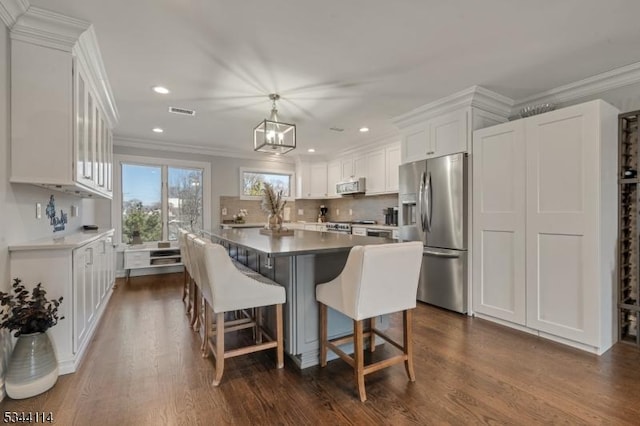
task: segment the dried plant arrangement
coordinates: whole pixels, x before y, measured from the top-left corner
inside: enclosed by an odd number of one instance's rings
[[[286,205],[286,200],[282,200],[282,190],[276,192],[272,184],[264,181],[264,193],[261,205],[262,210],[267,213],[273,215],[281,215],[285,205]]]
[[[64,319],[64,317],[58,317],[58,310],[63,298],[48,300],[46,297],[46,292],[39,283],[34,287],[31,293],[26,289],[19,278],[15,278],[12,285],[14,294],[6,293],[0,291],[0,306],[9,308],[0,319],[0,328],[5,328],[15,332],[14,337],[22,335],[47,331],[50,328],[56,325],[58,321]]]

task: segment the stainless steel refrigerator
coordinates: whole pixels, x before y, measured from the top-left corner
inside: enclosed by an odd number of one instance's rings
[[[399,235],[401,239],[423,241],[424,247],[422,267],[417,299],[424,302],[462,313],[467,312],[467,251],[468,247],[467,182],[468,155],[460,153],[401,165],[399,172],[400,183],[399,194]]]

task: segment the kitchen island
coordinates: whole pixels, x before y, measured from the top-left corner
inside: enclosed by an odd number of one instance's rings
[[[319,364],[319,337],[318,310],[315,298],[315,285],[333,279],[342,271],[351,248],[357,245],[392,243],[396,241],[377,237],[358,236],[349,234],[298,230],[291,236],[272,237],[260,234],[258,229],[224,229],[213,231],[202,231],[211,240],[224,246],[229,250],[230,255],[254,270],[284,286],[286,291],[285,318],[285,350],[301,369]],[[329,337],[332,338],[351,333],[353,328],[352,321],[347,317],[337,312],[329,310]],[[386,318],[381,318],[379,323],[383,328]],[[273,318],[267,318],[267,323],[271,322]]]

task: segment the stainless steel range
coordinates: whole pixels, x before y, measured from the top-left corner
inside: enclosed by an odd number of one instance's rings
[[[327,232],[352,233],[352,224],[376,224],[376,220],[353,220],[355,221],[341,222],[327,222],[326,225]]]
[[[351,234],[351,222],[327,222],[326,224],[326,228],[327,232],[335,232]]]

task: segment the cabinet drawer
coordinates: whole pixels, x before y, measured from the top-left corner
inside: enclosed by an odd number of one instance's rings
[[[149,266],[150,260],[150,254],[147,250],[143,252],[125,252],[124,259],[124,265],[125,269],[137,268]]]
[[[354,235],[365,236],[367,235],[367,231],[366,228],[362,227],[352,227],[352,234]]]

